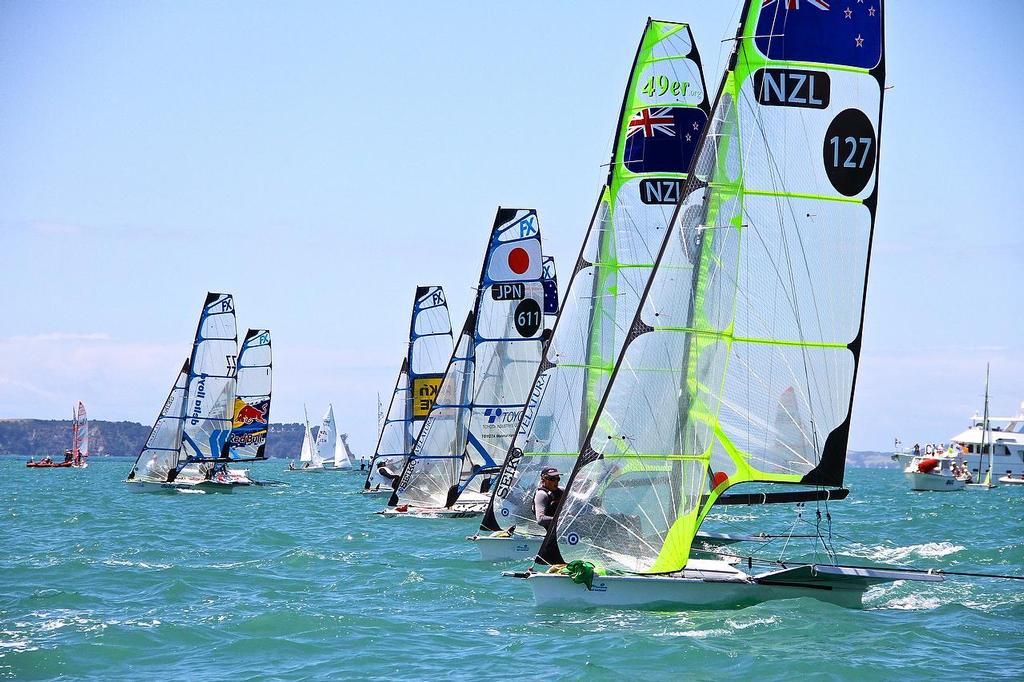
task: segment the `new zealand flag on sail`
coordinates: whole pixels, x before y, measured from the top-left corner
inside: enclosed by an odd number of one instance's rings
[[[706,114],[698,107],[653,107],[637,111],[628,123],[624,154],[625,168],[634,173],[686,173],[706,121]]]
[[[772,60],[829,63],[869,69],[879,64],[882,44],[882,0],[847,0],[843,3],[833,0],[763,0],[757,24],[755,41],[758,49]]]

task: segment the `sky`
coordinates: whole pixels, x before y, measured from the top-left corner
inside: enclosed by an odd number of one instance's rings
[[[206,291],[233,292],[241,327],[269,327],[274,333],[274,421],[300,421],[304,404],[316,416],[331,402],[357,453],[372,452],[376,437],[378,392],[386,403],[406,344],[409,309],[416,284],[443,284],[457,329],[469,308],[487,236],[497,206],[537,207],[546,244],[567,281],[597,197],[628,72],[647,17],[691,23],[710,85],[717,84],[738,15],[738,3],[728,2],[554,2],[491,3],[35,2],[14,0],[0,5],[0,418],[65,418],[74,400],[85,400],[92,418],[152,423],[187,353]],[[1021,124],[1024,5],[1013,0],[970,3],[941,0],[925,3],[890,2],[886,7],[887,71],[878,210],[850,448],[888,449],[897,435],[907,442],[949,441],[982,406],[986,362],[991,364],[993,413],[1015,413],[1024,397],[1024,239],[1021,235],[1017,160],[1024,158]]]

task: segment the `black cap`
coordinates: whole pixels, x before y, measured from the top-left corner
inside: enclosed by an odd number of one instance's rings
[[[553,479],[560,479],[560,474],[556,468],[552,466],[542,468],[541,475],[542,478]]]

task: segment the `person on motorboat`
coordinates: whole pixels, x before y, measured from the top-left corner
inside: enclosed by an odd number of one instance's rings
[[[545,467],[541,473],[540,484],[535,495],[534,506],[536,522],[547,530],[552,522],[557,505],[564,493],[564,489],[559,486],[560,474],[556,467]]]

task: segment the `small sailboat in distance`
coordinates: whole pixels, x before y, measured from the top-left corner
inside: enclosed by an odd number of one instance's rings
[[[327,470],[326,463],[334,461],[336,444],[336,431],[333,408],[330,403],[314,438],[306,413],[305,430],[299,458],[299,467],[291,461],[286,471],[292,473],[320,473]]]
[[[80,400],[72,411],[72,440],[70,449],[65,450],[63,460],[55,462],[51,457],[46,456],[37,461],[30,458],[26,464],[26,468],[86,468],[89,451],[89,432],[88,421],[84,404]]]

